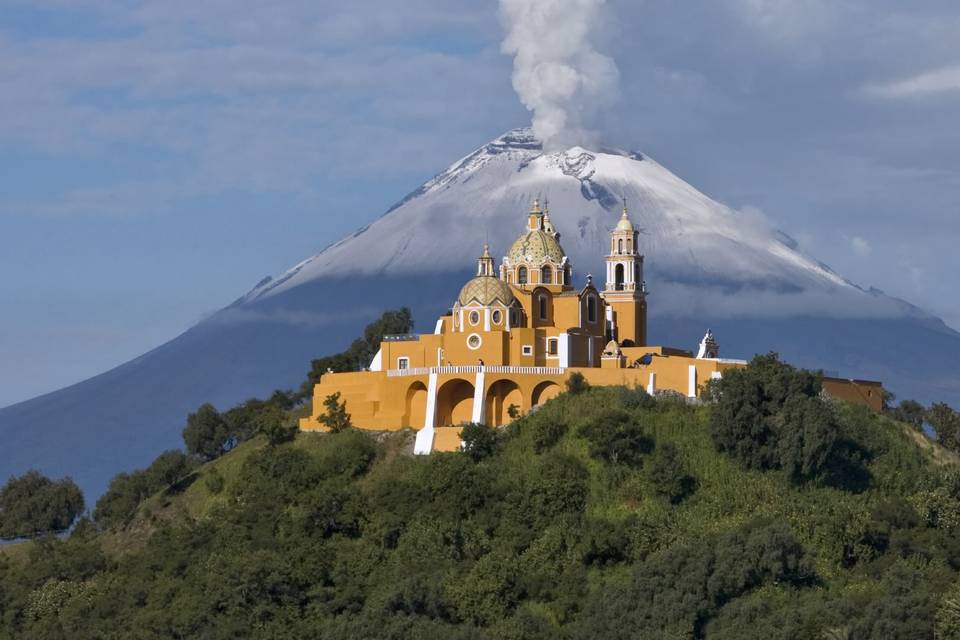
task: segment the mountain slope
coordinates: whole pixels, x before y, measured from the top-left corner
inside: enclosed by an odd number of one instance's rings
[[[852,376],[882,379],[902,397],[960,402],[960,335],[915,307],[877,292],[862,290],[798,250],[795,243],[752,214],[735,211],[707,197],[646,156],[614,150],[599,152],[576,148],[545,155],[527,130],[514,130],[482,147],[429,181],[373,223],[277,277],[265,280],[236,302],[170,342],[114,370],[58,392],[0,410],[0,435],[9,445],[0,449],[0,478],[35,466],[52,475],[72,474],[91,497],[100,493],[109,478],[119,470],[146,465],[163,448],[178,446],[185,413],[208,400],[222,407],[255,395],[301,383],[311,358],[341,350],[363,325],[388,307],[411,306],[420,331],[430,331],[436,316],[449,307],[463,282],[473,274],[474,259],[488,240],[495,255],[502,254],[525,225],[525,213],[536,195],[548,199],[552,218],[573,265],[575,282],[582,283],[587,273],[602,274],[609,229],[615,225],[624,196],[641,233],[650,291],[651,341],[693,348],[708,326],[718,335],[725,356],[742,357],[774,349],[801,366],[820,367]]]

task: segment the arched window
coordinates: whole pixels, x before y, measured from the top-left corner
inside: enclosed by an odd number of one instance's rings
[[[634,281],[638,286],[641,281],[640,264],[636,262],[635,266]]]
[[[572,271],[570,266],[566,266],[564,270],[564,284],[569,285],[572,283]]]
[[[632,243],[632,239],[627,238],[627,250],[628,254],[633,252]]]
[[[623,254],[623,239],[619,239],[618,242],[618,254]]]
[[[523,266],[518,268],[517,273],[518,283],[522,285],[522,284],[526,284],[528,280],[527,275],[527,268]]]
[[[624,288],[625,271],[623,263],[618,263],[615,267],[615,290],[622,291]]]
[[[597,323],[597,305],[596,296],[590,295],[587,299],[587,314],[588,322],[593,323]]]
[[[547,296],[543,294],[538,297],[538,316],[540,320],[548,320],[548,303]]]
[[[552,284],[552,268],[549,266],[543,266],[541,270],[541,283],[546,284]]]

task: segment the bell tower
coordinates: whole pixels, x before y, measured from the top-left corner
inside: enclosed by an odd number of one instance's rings
[[[646,344],[647,332],[647,318],[646,289],[643,273],[644,256],[640,254],[638,246],[638,232],[630,221],[625,198],[622,215],[611,235],[611,245],[610,252],[606,259],[606,283],[602,295],[608,306],[607,322],[609,338],[615,340],[622,346],[642,346]]]

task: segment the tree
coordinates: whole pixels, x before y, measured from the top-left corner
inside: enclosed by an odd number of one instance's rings
[[[286,411],[279,406],[270,404],[257,412],[253,419],[253,425],[259,433],[263,434],[271,445],[276,445],[293,440],[299,431],[298,425],[289,418]]]
[[[640,465],[643,456],[653,450],[653,441],[645,432],[634,416],[623,410],[606,410],[579,428],[579,435],[589,442],[589,452],[592,457],[605,460],[615,464],[625,464],[631,466]]]
[[[317,417],[317,421],[326,426],[331,432],[336,433],[352,428],[351,418],[350,414],[346,412],[346,402],[340,403],[340,391],[328,396],[327,396],[324,402],[326,413]]]
[[[14,538],[67,529],[82,512],[84,508],[83,494],[71,478],[65,478],[55,482],[33,469],[19,477],[12,477],[0,490],[0,538]]]
[[[206,403],[194,413],[189,414],[186,425],[183,430],[183,438],[188,452],[199,457],[203,460],[208,461],[219,457],[228,447],[230,432],[226,421],[213,405]]]
[[[671,443],[665,443],[658,446],[647,474],[656,494],[674,504],[681,502],[695,491],[696,485],[696,479],[688,474],[679,449]]]
[[[460,436],[462,443],[462,451],[477,462],[494,454],[496,450],[498,438],[495,429],[482,424],[474,423],[470,423],[463,426]]]
[[[823,469],[834,450],[838,439],[836,422],[828,406],[819,398],[822,382],[819,374],[795,368],[781,361],[775,353],[755,357],[746,368],[726,372],[717,385],[716,404],[710,415],[709,431],[716,449],[731,456],[746,469],[785,469],[791,478],[799,480],[814,476]]]
[[[922,429],[925,418],[926,410],[922,404],[914,400],[903,400],[898,406],[888,410],[888,414],[894,419],[907,423],[919,430]]]
[[[954,451],[960,451],[960,415],[948,405],[944,403],[938,403],[931,406],[926,412],[926,419],[936,432],[938,442],[944,446]]]
[[[589,389],[589,384],[581,372],[573,372],[566,381],[566,387],[568,392],[572,395],[578,395]]]
[[[357,339],[343,352],[313,360],[306,379],[295,397],[298,401],[312,396],[314,386],[319,382],[321,376],[329,371],[338,372],[359,371],[368,366],[378,351],[385,335],[406,334],[413,330],[414,323],[410,309],[404,307],[398,310],[387,311],[376,321],[366,326],[362,337]]]

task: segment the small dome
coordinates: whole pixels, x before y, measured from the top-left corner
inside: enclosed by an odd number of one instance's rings
[[[508,285],[494,276],[479,276],[468,281],[461,291],[457,301],[460,306],[471,304],[477,304],[481,306],[490,306],[497,302],[505,306],[509,306],[514,301],[514,297]]]
[[[552,234],[543,230],[528,230],[513,243],[507,255],[510,264],[526,263],[536,265],[540,265],[546,262],[561,263],[565,257],[565,253],[556,237]]]
[[[615,228],[616,231],[632,232],[636,230],[633,225],[628,216],[626,208],[624,208],[623,213]]]

